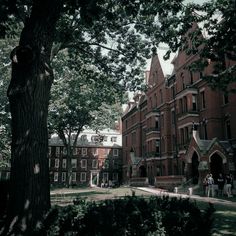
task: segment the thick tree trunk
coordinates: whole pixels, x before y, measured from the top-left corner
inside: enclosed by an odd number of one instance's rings
[[[50,65],[50,56],[53,40],[56,22],[59,16],[60,9],[60,5],[59,1],[55,0],[46,1],[46,0],[39,1],[35,0],[33,6],[31,15],[26,23],[21,35],[19,46],[14,49],[11,56],[12,60],[12,78],[9,86],[8,93],[12,118],[12,146],[11,169],[11,176],[10,180],[11,184],[9,204],[7,216],[8,222],[5,232],[9,235],[34,235],[33,230],[39,227],[45,214],[50,207],[50,190],[48,160],[47,154],[48,150],[48,144],[47,121],[49,96],[53,75]]]

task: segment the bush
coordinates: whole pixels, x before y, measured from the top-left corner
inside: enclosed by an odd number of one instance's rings
[[[132,236],[134,235],[139,236],[148,235],[146,236],[167,235],[193,235],[211,235],[211,230],[213,218],[212,217],[214,210],[213,206],[211,205],[204,211],[200,211],[195,204],[188,199],[169,198],[168,196],[162,197],[152,197],[149,199],[134,196],[121,199],[109,200],[98,202],[93,202],[79,201],[77,205],[72,205],[65,207],[54,207],[48,217],[50,220],[50,216],[56,212],[57,216],[52,218],[51,222],[47,221],[47,235],[51,236],[60,235],[76,235],[99,236],[106,236],[110,235],[117,236],[123,235]]]

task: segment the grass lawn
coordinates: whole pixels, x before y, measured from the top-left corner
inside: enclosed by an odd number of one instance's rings
[[[141,196],[148,197],[154,194],[134,188],[126,187],[121,187],[119,188],[110,189],[104,188],[86,188],[64,189],[56,189],[51,192],[51,196],[52,204],[71,204],[73,200],[78,197],[85,199],[89,201],[96,201],[114,198],[119,198],[125,196],[130,196],[135,193],[136,196]],[[228,199],[223,197],[220,201],[213,203],[216,210],[214,214],[215,218],[213,229],[213,236],[228,235],[236,235],[236,197]],[[197,204],[200,209],[205,209],[208,205],[205,197],[204,201],[200,198],[196,200]],[[229,200],[233,203],[228,204],[224,204],[224,200]]]

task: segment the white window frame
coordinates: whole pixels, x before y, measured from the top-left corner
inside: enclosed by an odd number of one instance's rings
[[[55,151],[56,156],[60,156],[60,147],[56,147],[56,153]]]
[[[119,154],[119,150],[117,149],[113,149],[113,156],[117,157]]]
[[[87,160],[86,159],[82,159],[81,162],[81,168],[86,169],[87,169]]]
[[[56,168],[59,168],[60,162],[59,158],[55,158],[55,162],[54,165],[55,163],[54,167]]]
[[[111,138],[111,142],[117,142],[117,136],[112,136]],[[114,141],[114,139],[115,139],[115,140]]]
[[[98,155],[98,148],[93,147],[95,148],[91,149],[93,150],[93,155]]]
[[[104,184],[106,181],[108,184],[109,177],[109,173],[108,172],[104,172],[103,175],[103,180]]]
[[[93,159],[92,162],[92,167],[93,169],[97,169],[98,167],[98,160],[97,159]]]
[[[66,174],[68,174],[66,172],[62,172],[61,177],[62,182],[66,182],[66,176],[67,178]]]
[[[74,169],[78,168],[77,167],[77,159],[73,158],[72,160],[71,158],[71,167]]]
[[[80,182],[86,182],[87,177],[87,173],[85,172],[81,172],[80,175]]]
[[[54,182],[58,182],[58,172],[54,172]]]
[[[64,170],[67,166],[67,159],[63,159],[62,162],[62,168],[64,168]]]
[[[67,148],[65,147],[63,147],[63,155],[67,155]]]
[[[87,154],[87,148],[82,148],[82,152],[81,150],[82,156],[86,156]]]
[[[77,177],[76,173],[77,174],[76,172],[72,172],[71,179],[72,182],[76,182]]]

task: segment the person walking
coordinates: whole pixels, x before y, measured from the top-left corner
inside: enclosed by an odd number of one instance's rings
[[[208,182],[209,174],[207,174],[203,181],[203,190],[206,197],[208,193]]]
[[[223,196],[223,190],[225,181],[223,177],[222,173],[220,173],[218,179],[217,178],[218,190],[218,196]]]
[[[211,193],[212,197],[214,197],[214,185],[213,187],[214,183],[214,180],[211,173],[210,175],[209,173],[208,182],[208,191],[207,195],[209,198]]]
[[[231,188],[232,190],[232,178],[228,173],[226,176],[226,181],[225,179],[226,183],[226,193],[228,197],[231,197],[232,195]]]

